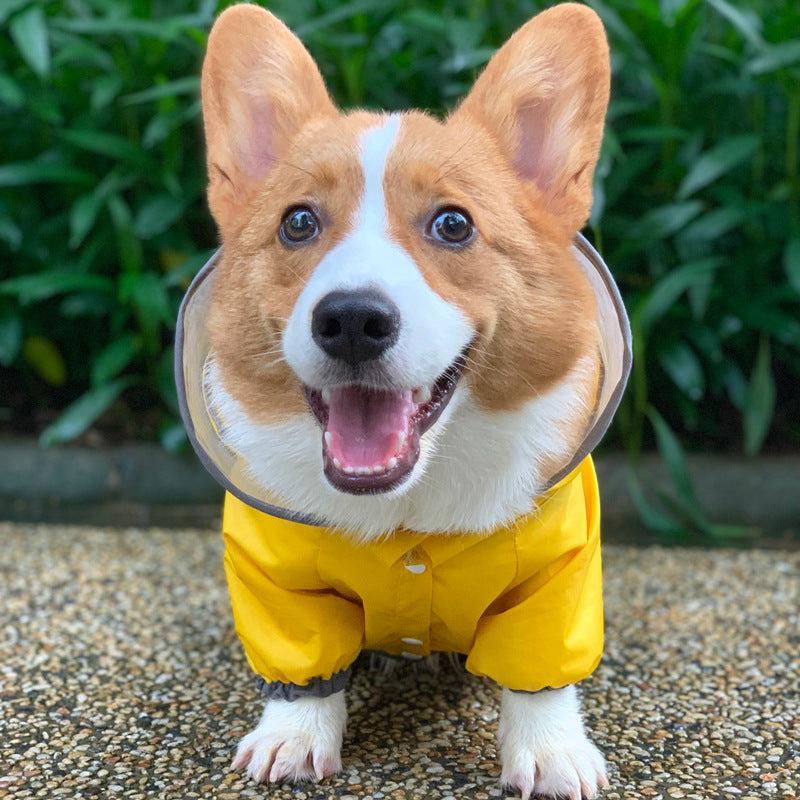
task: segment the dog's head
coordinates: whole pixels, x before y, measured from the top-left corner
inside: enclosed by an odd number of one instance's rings
[[[280,502],[368,534],[405,524],[424,530],[480,529],[527,510],[551,477],[569,463],[591,424],[603,371],[596,293],[572,242],[591,211],[592,179],[601,141],[609,88],[608,48],[599,18],[586,6],[563,4],[540,14],[520,29],[496,54],[461,105],[443,123],[420,112],[398,114],[340,113],[331,102],[315,64],[298,39],[272,14],[254,5],[234,6],[223,13],[211,31],[201,84],[208,151],[209,203],[224,244],[210,295],[207,325],[210,354],[204,375],[204,392],[228,447],[242,455],[250,478]]]

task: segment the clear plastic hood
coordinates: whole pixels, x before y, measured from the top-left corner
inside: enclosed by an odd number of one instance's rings
[[[251,477],[247,460],[226,442],[222,422],[212,411],[206,389],[206,376],[211,360],[210,345],[205,324],[211,299],[216,265],[222,252],[218,249],[195,278],[182,301],[177,324],[175,375],[181,412],[190,441],[207,470],[224,488],[249,505],[271,515],[307,524],[326,525],[325,521],[285,508]],[[596,446],[606,431],[618,406],[630,372],[632,355],[630,326],[618,289],[605,263],[584,237],[579,234],[573,243],[573,252],[595,292],[603,370],[592,419],[571,460],[548,480],[546,488],[552,486],[574,469]]]

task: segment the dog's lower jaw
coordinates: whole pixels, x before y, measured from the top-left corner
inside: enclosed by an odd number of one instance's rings
[[[327,697],[305,697],[290,701],[271,698],[267,703],[258,726],[241,740],[232,764],[232,769],[244,769],[249,776],[257,782],[301,782],[307,780],[320,780],[341,771],[341,747],[346,725],[346,710],[345,691],[339,691]]]
[[[531,694],[503,690],[498,736],[498,745],[502,767],[501,782],[521,793],[522,800],[526,800],[533,794],[577,800],[594,798],[599,787],[608,785],[604,758],[585,735],[575,686],[568,687]]]

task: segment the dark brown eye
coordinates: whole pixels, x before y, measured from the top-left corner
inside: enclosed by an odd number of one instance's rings
[[[317,236],[319,232],[319,221],[311,209],[305,206],[293,206],[285,212],[281,221],[279,232],[280,236],[285,243],[294,244],[306,242]]]
[[[442,242],[448,244],[463,244],[471,240],[474,232],[472,221],[466,212],[456,208],[446,208],[437,213],[431,224],[430,235]]]
[[[466,214],[451,208],[449,211],[443,211],[433,222],[432,232],[435,237],[449,244],[460,244],[467,241],[472,235],[472,224],[469,220]]]
[[[466,211],[456,208],[444,208],[436,214],[431,223],[430,234],[434,238],[446,244],[465,244],[470,241],[475,230],[472,221]]]

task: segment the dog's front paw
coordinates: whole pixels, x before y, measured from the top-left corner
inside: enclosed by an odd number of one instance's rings
[[[521,797],[525,800],[533,793],[550,797],[576,800],[595,797],[598,789],[608,784],[604,759],[585,734],[574,687],[566,687],[562,689],[532,694],[514,693],[504,688],[498,738],[502,767],[501,782],[521,792]]]
[[[341,770],[341,747],[346,721],[346,710],[344,690],[325,698],[305,697],[290,702],[276,699],[269,700],[258,726],[240,741],[232,766],[233,769],[246,769],[247,774],[257,782],[300,782],[306,780],[320,780]]]

